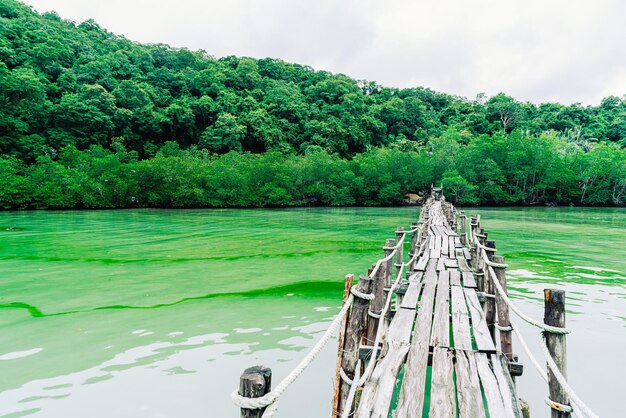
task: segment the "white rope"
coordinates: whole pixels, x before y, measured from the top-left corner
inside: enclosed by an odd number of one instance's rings
[[[522,312],[509,298],[497,279],[495,272],[491,264],[496,264],[496,267],[505,266],[509,266],[503,263],[494,263],[490,261],[484,249],[481,249],[481,255],[483,260],[488,266],[488,273],[498,292],[501,297],[513,312],[526,322],[545,331],[557,334],[565,334],[570,333],[569,329],[547,325],[532,318]],[[478,244],[477,240],[474,241]]]
[[[523,336],[519,331],[518,327],[511,321],[511,326],[521,345],[527,355],[531,361],[532,364],[539,374],[542,379],[547,383],[549,383],[548,377],[546,372],[544,368],[540,365],[538,361],[531,351],[526,342]],[[573,407],[573,412],[576,416],[580,416],[580,409],[577,404],[574,400],[570,398]]]
[[[348,399],[347,404],[349,401],[349,407],[344,407],[342,413],[341,418],[346,418],[350,416],[351,406],[353,400],[356,394],[356,390],[360,385],[354,383],[359,382],[361,377],[361,360],[359,359],[356,365],[354,378],[351,384],[347,399]]]
[[[356,297],[366,300],[371,301],[375,299],[375,295],[370,293],[364,293],[357,290],[355,285],[353,285],[350,289],[350,293]]]
[[[261,418],[272,418],[277,409],[278,399],[282,394],[312,362],[334,333],[349,310],[355,296],[370,301],[374,299],[374,295],[363,293],[357,290],[355,286],[351,286],[350,294],[339,312],[321,338],[295,368],[279,383],[275,389],[261,397],[255,398],[248,398],[240,395],[236,389],[231,395],[234,404],[240,408],[249,409],[258,409],[268,407]],[[407,234],[415,232],[423,228],[429,222],[427,221],[421,225],[408,231],[402,231],[402,236],[389,255],[377,261],[376,265],[368,277],[373,278],[382,264],[392,258],[403,244]],[[365,381],[360,377],[360,359],[356,370],[355,379],[351,380],[341,368],[340,370],[341,378],[345,381],[350,381],[352,397],[353,399],[357,387],[362,385],[361,381]],[[399,272],[397,281],[390,289],[385,308],[380,316],[386,315],[391,298],[405,265],[403,264]],[[384,327],[380,326],[377,334],[376,345],[373,354],[377,354],[380,332]],[[411,260],[415,260],[424,247],[423,244]],[[368,315],[377,315],[368,310]],[[355,386],[355,382],[360,384]]]
[[[295,368],[279,383],[275,389],[261,397],[257,398],[249,398],[241,396],[236,389],[231,396],[233,401],[238,407],[248,409],[259,409],[274,404],[282,394],[299,376],[316,357],[337,329],[344,317],[347,313],[354,299],[354,295],[349,295],[339,313],[334,319],[321,338]],[[276,410],[275,406],[274,408],[267,408],[262,418],[271,418]]]
[[[354,379],[349,395],[343,407],[342,417],[347,417],[350,413],[356,392],[356,388],[362,386],[369,378],[374,369],[382,335],[383,327],[379,325],[376,335],[371,356],[371,360],[368,364],[367,368],[359,379]],[[401,281],[403,272],[405,267],[413,263],[422,251],[424,250],[426,241],[415,254],[412,259],[405,263],[402,263],[398,272],[396,279],[392,285],[389,292],[384,306],[381,312],[381,316],[386,315],[391,305],[393,293]],[[429,221],[426,221],[422,226],[428,225]]]
[[[558,368],[548,350],[545,336],[542,332],[542,342],[541,346],[542,352],[552,373],[570,399],[572,403],[576,405],[578,409],[580,409],[589,417],[594,418],[598,418],[598,415],[596,414],[583,402],[569,385],[567,381]]]

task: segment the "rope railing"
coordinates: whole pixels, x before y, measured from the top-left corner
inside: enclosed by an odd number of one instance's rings
[[[260,397],[250,398],[240,395],[238,389],[234,390],[231,395],[232,402],[240,408],[249,409],[257,409],[266,408],[261,418],[272,418],[277,410],[279,398],[284,392],[314,360],[335,332],[349,311],[355,297],[371,301],[375,298],[373,294],[359,292],[354,285],[350,289],[350,294],[343,304],[341,309],[322,336],[295,368],[277,385],[275,389]],[[350,380],[343,370],[340,370],[342,379],[352,386],[348,395],[350,406],[343,410],[350,411],[357,388],[366,382],[373,369],[373,362],[369,362],[368,366],[363,374],[360,373],[360,360],[358,360],[354,378]],[[391,253],[385,257],[378,260],[367,278],[373,278],[383,263],[390,260],[404,244],[405,239],[407,235],[422,230],[429,225],[429,219],[420,225],[407,231],[396,231],[402,235],[395,246],[385,249],[392,249]],[[424,250],[426,242],[424,242],[407,263],[402,263],[395,281],[389,290],[386,303],[379,316],[384,317],[387,313],[391,304],[391,299],[395,290],[399,284],[405,267],[413,263]],[[373,354],[372,358],[376,358],[378,348],[384,327],[380,326],[377,331]],[[346,417],[350,414],[341,416]]]
[[[513,312],[525,322],[540,329],[541,329],[542,343],[541,345],[542,353],[546,360],[548,367],[564,391],[568,396],[574,408],[554,401],[546,397],[546,403],[552,408],[566,412],[573,412],[578,415],[583,412],[585,416],[592,418],[598,418],[598,415],[593,412],[580,398],[569,385],[566,379],[560,371],[549,351],[545,339],[545,332],[563,335],[571,332],[570,329],[548,325],[532,318],[521,311],[511,300],[497,278],[494,268],[507,268],[509,264],[490,261],[487,251],[491,251],[495,252],[496,248],[491,248],[478,241],[479,236],[483,237],[485,236],[472,232],[470,227],[470,234],[473,238],[469,243],[473,244],[476,249],[480,251],[479,255],[487,267],[485,276],[489,278],[494,285],[499,296]],[[540,376],[548,383],[548,378],[547,374],[533,355],[518,328],[511,322],[511,328],[515,333],[534,366],[539,372]]]

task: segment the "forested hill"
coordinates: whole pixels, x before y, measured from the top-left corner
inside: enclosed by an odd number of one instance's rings
[[[623,204],[625,190],[619,176],[625,177],[623,164],[626,141],[626,99],[608,96],[599,106],[521,103],[503,94],[469,100],[423,88],[395,89],[278,60],[229,57],[216,59],[205,52],[136,43],[110,33],[91,20],[78,24],[60,18],[56,13],[37,14],[31,8],[13,0],[0,0],[0,177],[0,207],[247,206],[321,204],[394,204],[406,193],[418,191],[443,179],[455,186],[454,198],[463,203],[528,204],[538,203]],[[268,167],[264,181],[273,197],[257,195],[249,201],[234,198],[222,188],[211,190],[217,179],[183,179],[201,163],[203,172],[229,158],[231,170],[247,161],[304,168],[311,158],[344,165],[338,169],[349,184],[335,184],[321,172],[299,183],[302,172],[288,182],[294,190],[271,186],[277,175]],[[396,172],[384,174],[377,190],[364,191],[372,181],[363,177],[365,159],[389,171],[396,162],[380,162],[386,159],[404,158],[407,165],[422,159],[413,180],[395,181]],[[165,183],[172,176],[182,180],[169,192],[156,188],[149,197],[146,190]],[[583,168],[599,170],[590,154],[602,153],[602,172],[582,173]],[[191,186],[182,196],[167,195]],[[557,166],[568,172],[546,174]],[[319,185],[315,192],[305,188],[308,183]],[[264,155],[231,154],[218,157],[231,151]],[[429,157],[433,153],[441,156],[438,162]],[[235,177],[225,183],[242,184]],[[286,176],[296,176],[294,167]],[[476,163],[487,164],[477,171]],[[251,185],[251,194],[260,189]]]

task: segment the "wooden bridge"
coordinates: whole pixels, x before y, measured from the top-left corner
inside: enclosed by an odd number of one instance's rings
[[[241,377],[239,390],[233,393],[234,402],[241,407],[241,417],[271,417],[275,411],[277,399],[287,387],[310,363],[333,332],[339,331],[335,389],[332,404],[332,417],[376,417],[529,417],[527,404],[519,399],[514,380],[524,369],[513,353],[509,307],[544,333],[548,366],[548,372],[542,372],[549,385],[547,401],[554,417],[567,417],[572,410],[568,394],[575,395],[565,381],[565,335],[564,292],[559,290],[545,290],[545,315],[543,324],[526,317],[513,306],[507,295],[504,257],[495,255],[496,247],[481,227],[479,217],[467,218],[446,201],[440,188],[433,188],[431,197],[424,204],[419,220],[407,231],[398,227],[395,239],[386,240],[383,258],[355,283],[353,274],[346,276],[342,309],[322,338],[294,371],[282,381],[274,391],[270,391],[271,370],[260,366],[248,369]],[[584,411],[587,407],[575,396]],[[406,246],[409,250],[407,258],[403,253]],[[589,410],[588,416],[596,416]]]

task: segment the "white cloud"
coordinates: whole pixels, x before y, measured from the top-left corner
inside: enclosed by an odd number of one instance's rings
[[[274,57],[397,87],[425,86],[440,91],[470,97],[482,91],[490,95],[503,91],[521,100],[596,104],[606,95],[624,95],[626,91],[626,55],[624,48],[626,37],[626,2],[619,0],[472,0],[389,0],[384,2],[371,0],[234,0],[220,2],[211,0],[179,0],[175,2],[152,0],[110,0],[106,2],[87,2],[83,0],[25,0],[39,11],[56,10],[63,17],[78,21],[92,18],[111,31],[141,42],[164,43],[196,49],[203,49],[215,56],[238,55],[258,57]]]

